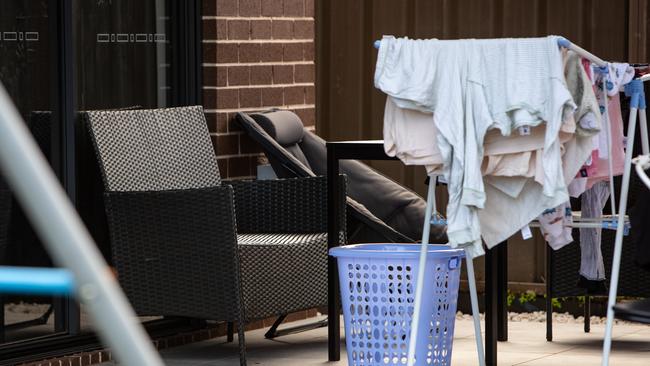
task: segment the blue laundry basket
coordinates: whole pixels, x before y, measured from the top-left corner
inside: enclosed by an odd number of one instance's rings
[[[413,314],[420,245],[406,244],[357,244],[330,249],[330,255],[337,258],[345,326],[348,365],[406,365],[411,319]],[[423,292],[422,309],[416,348],[416,365],[426,365],[447,366],[451,364],[452,346],[461,268],[461,260],[464,256],[464,251],[444,245],[429,245]]]

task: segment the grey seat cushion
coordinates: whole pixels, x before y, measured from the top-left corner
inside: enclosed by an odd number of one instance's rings
[[[348,189],[348,194],[355,200],[362,203],[367,209],[394,229],[408,236],[417,240],[421,239],[424,216],[426,205],[426,201],[412,191],[402,186],[361,162],[353,160],[342,160],[339,165],[341,173],[349,176]],[[327,173],[326,160],[326,148],[324,139],[306,130],[300,145],[316,175],[323,175]],[[431,242],[437,243],[446,242],[444,227],[432,227]]]

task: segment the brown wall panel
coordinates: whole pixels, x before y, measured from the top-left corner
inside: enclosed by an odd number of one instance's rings
[[[553,34],[562,35],[607,60],[638,62],[650,59],[650,48],[647,44],[650,10],[646,0],[620,0],[610,1],[588,0],[339,0],[319,0],[317,16],[318,70],[317,131],[327,140],[382,139],[383,115],[385,95],[374,88],[373,77],[377,51],[372,47],[373,41],[385,34],[423,38],[457,39],[464,38],[531,37]],[[531,253],[522,266],[511,266],[511,280],[536,282],[543,278],[544,269],[542,240],[537,239],[522,243],[520,237],[511,238],[510,252],[514,263],[521,258],[522,252]],[[421,194],[425,193],[424,180],[426,176],[423,167],[406,167],[398,163],[370,162],[372,166]],[[438,192],[439,199],[444,200],[446,192]]]

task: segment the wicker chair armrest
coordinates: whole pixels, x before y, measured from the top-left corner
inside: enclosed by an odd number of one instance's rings
[[[234,188],[238,231],[242,233],[304,233],[327,232],[327,182],[326,177],[306,177],[274,180],[236,181],[225,182]],[[345,232],[346,183],[344,176],[340,176],[339,182],[340,192],[338,202],[341,206],[339,221],[341,229]]]
[[[207,188],[159,191],[117,192],[105,192],[106,208],[112,247],[113,261],[117,270],[119,282],[139,315],[158,315],[191,317],[220,320],[236,320],[240,302],[239,266],[235,227],[233,192],[229,186]]]

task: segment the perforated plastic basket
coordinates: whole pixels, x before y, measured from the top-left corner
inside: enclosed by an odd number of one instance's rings
[[[414,288],[417,276],[420,245],[406,244],[361,244],[332,248],[329,254],[337,258],[345,326],[348,365],[406,365],[415,295]],[[416,365],[450,366],[460,276],[461,258],[465,255],[463,250],[453,249],[445,245],[429,245],[426,268],[422,307],[416,350]]]

